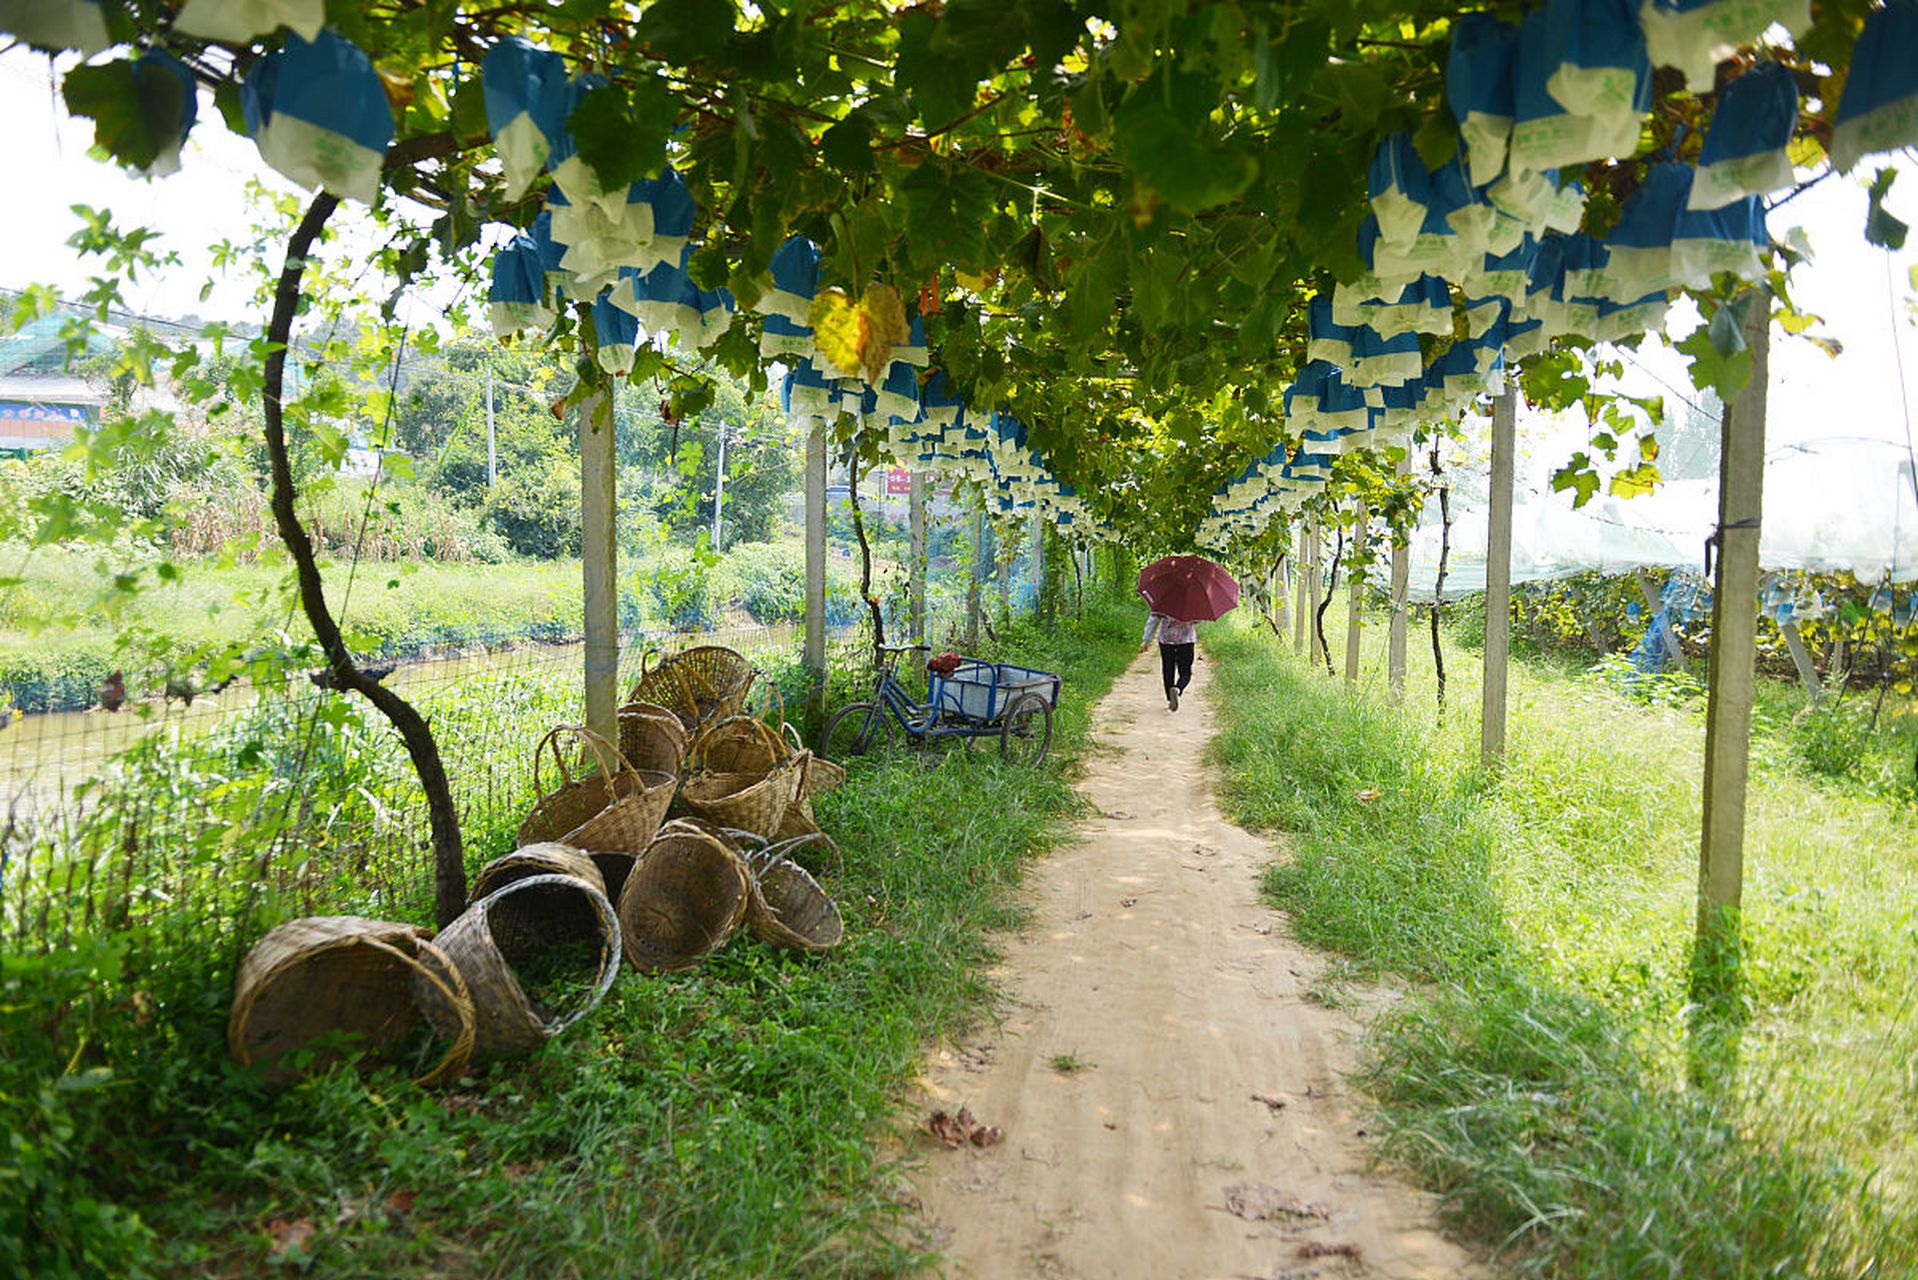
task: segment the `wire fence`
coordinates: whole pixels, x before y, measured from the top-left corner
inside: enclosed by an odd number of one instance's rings
[[[399,734],[362,699],[320,687],[298,670],[274,684],[235,683],[215,694],[17,717],[0,737],[0,953],[56,955],[108,938],[131,945],[158,931],[238,954],[263,928],[290,916],[347,912],[399,920],[431,918],[433,871],[426,806]],[[571,641],[438,657],[397,665],[383,681],[419,708],[431,726],[459,811],[470,866],[511,848],[516,828],[534,800],[533,749],[552,726],[582,719],[583,645]],[[632,689],[647,662],[698,643],[738,649],[761,670],[754,705],[768,714],[796,714],[812,688],[801,658],[803,625],[782,620],[687,629],[637,628],[621,634],[620,691]],[[970,563],[929,564],[927,636],[938,646],[956,645],[965,632]],[[830,626],[828,700],[843,699],[866,678],[867,619],[844,609]],[[1033,594],[1027,561],[982,573],[982,606],[987,615],[1030,610]],[[904,638],[907,624],[903,582],[875,581],[891,638]]]

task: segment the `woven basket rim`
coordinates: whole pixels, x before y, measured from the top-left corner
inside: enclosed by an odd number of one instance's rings
[[[538,1017],[516,973],[501,952],[500,957],[518,1000],[531,1022],[541,1026],[548,1037],[556,1035],[598,1007],[617,976],[623,956],[623,940],[617,914],[603,892],[577,877],[558,874],[542,874],[510,882],[472,904],[467,911],[480,913],[480,922],[488,942],[498,954],[498,943],[492,936],[490,914],[492,906],[512,894],[533,888],[549,886],[567,888],[586,893],[603,927],[610,927],[610,939],[601,962],[602,971],[591,997],[573,1012],[561,1018],[549,1021]]]

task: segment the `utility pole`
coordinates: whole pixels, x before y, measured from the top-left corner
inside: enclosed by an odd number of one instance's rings
[[[485,415],[487,444],[487,485],[490,490],[496,486],[497,476],[497,457],[495,425],[494,371],[489,361],[486,376],[486,411]]]

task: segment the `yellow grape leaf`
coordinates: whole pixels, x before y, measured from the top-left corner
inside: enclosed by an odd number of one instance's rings
[[[1794,167],[1814,168],[1820,165],[1826,158],[1826,150],[1818,140],[1810,136],[1802,135],[1792,139],[1787,145],[1787,155]]]
[[[1657,467],[1649,462],[1643,462],[1638,465],[1619,471],[1612,476],[1608,490],[1612,495],[1628,499],[1654,492],[1662,481],[1662,477]]]
[[[903,302],[897,290],[889,285],[870,285],[857,303],[845,289],[834,287],[819,291],[812,303],[809,316],[817,352],[845,377],[862,376],[871,384],[880,382],[895,345],[906,340],[909,331]]]

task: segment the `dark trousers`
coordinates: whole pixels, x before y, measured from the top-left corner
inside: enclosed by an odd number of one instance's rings
[[[1164,685],[1169,692],[1174,686],[1183,691],[1191,680],[1195,646],[1193,642],[1179,644],[1160,643],[1159,650],[1161,656]]]

